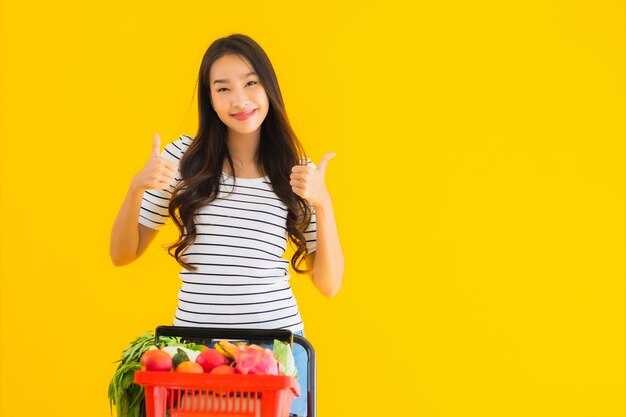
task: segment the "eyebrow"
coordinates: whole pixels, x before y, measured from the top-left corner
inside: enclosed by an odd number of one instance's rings
[[[228,83],[231,81],[227,79],[218,79],[214,81],[214,84],[221,83]],[[246,78],[253,75],[257,75],[257,73],[253,71],[245,74],[240,77],[242,79]]]

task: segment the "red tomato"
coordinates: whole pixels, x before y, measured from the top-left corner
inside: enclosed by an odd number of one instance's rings
[[[218,366],[227,364],[227,358],[221,353],[215,349],[210,348],[203,351],[197,356],[196,361],[198,363],[201,365],[205,372],[211,372],[212,369]]]
[[[172,358],[167,352],[157,349],[155,350],[149,350],[144,353],[140,359],[140,363],[142,367],[142,370],[153,371],[171,371],[173,366]]]

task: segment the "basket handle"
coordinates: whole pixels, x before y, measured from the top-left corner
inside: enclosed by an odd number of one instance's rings
[[[216,328],[176,326],[157,326],[155,333],[155,345],[158,341],[160,336],[168,336],[198,339],[224,339],[237,340],[242,339],[257,342],[270,342],[275,339],[293,344],[293,333],[285,329],[277,329],[273,330],[265,329],[238,329]]]
[[[305,337],[295,334],[293,337],[293,343],[300,345],[304,348],[308,355],[308,368],[307,401],[308,417],[316,417],[316,366],[315,351],[312,345]]]

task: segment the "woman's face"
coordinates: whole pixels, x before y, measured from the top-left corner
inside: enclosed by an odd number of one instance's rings
[[[258,76],[247,59],[236,55],[225,55],[214,62],[210,70],[210,91],[211,103],[218,116],[229,129],[242,134],[251,133],[259,130],[263,121],[268,113],[269,103],[267,96]]]

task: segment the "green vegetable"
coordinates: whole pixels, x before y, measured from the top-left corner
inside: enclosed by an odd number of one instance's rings
[[[143,412],[145,395],[143,387],[134,383],[134,372],[141,369],[140,359],[144,352],[155,347],[155,340],[154,333],[146,332],[135,340],[122,352],[121,359],[115,362],[120,362],[109,384],[108,393],[111,415],[113,412],[113,405],[116,406],[117,417],[139,417],[146,414]],[[197,344],[182,344],[179,337],[169,337],[161,336],[155,348],[161,348],[167,346],[182,346],[192,349],[196,348],[201,349]]]
[[[175,369],[181,362],[188,361],[190,360],[189,357],[185,351],[180,348],[177,348],[177,352],[172,358],[172,362]]]
[[[278,340],[274,340],[273,351],[274,356],[281,365],[281,371],[284,375],[291,376],[296,376],[297,370],[295,366],[295,362],[290,344],[286,342],[283,342]]]
[[[207,346],[194,343],[185,343],[184,346],[188,349],[196,351],[203,351]]]

